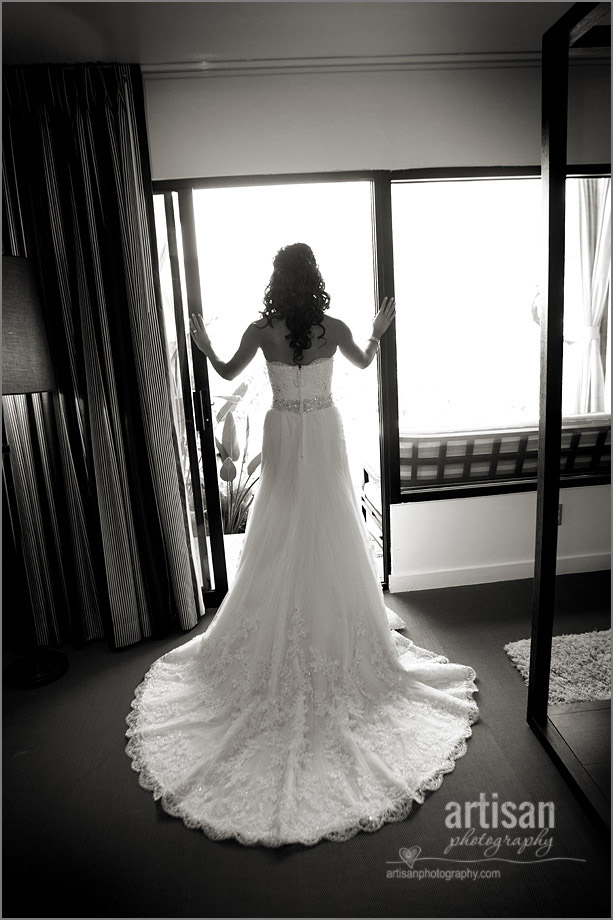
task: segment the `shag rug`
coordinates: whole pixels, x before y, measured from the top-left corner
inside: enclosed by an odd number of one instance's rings
[[[611,637],[610,630],[594,631],[586,633],[556,636],[552,637],[552,648],[549,693],[549,704],[567,703],[611,699]],[[522,639],[505,645],[504,650],[524,678],[527,685],[529,683],[530,639]]]

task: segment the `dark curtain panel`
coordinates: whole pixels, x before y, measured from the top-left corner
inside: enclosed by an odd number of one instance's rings
[[[141,70],[133,65],[4,67],[3,229],[5,254],[29,256],[37,263],[58,387],[54,394],[3,398],[3,414],[19,513],[22,548],[38,645],[59,644],[69,639],[77,644],[106,635],[115,647],[127,646],[147,636],[163,636],[173,625],[189,630],[203,612],[188,533],[184,492],[171,413],[168,370],[159,293]]]

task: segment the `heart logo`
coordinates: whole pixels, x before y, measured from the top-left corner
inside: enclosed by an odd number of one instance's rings
[[[415,862],[421,852],[421,848],[418,846],[413,846],[409,848],[400,848],[399,855],[402,860],[408,867],[412,869]]]

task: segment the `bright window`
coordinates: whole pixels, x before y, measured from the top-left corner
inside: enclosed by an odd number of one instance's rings
[[[218,355],[227,359],[237,347],[246,326],[259,318],[264,292],[272,271],[273,258],[280,247],[297,242],[307,243],[313,250],[331,297],[330,313],[348,323],[358,341],[364,346],[371,330],[375,311],[371,208],[371,183],[365,181],[271,185],[193,190],[194,209],[204,317]],[[363,466],[367,457],[378,463],[378,394],[375,362],[367,372],[358,370],[340,356],[335,362],[334,393],[344,420],[350,461],[356,487],[361,487]],[[272,399],[263,360],[260,354],[244,373],[230,383],[209,369],[214,414],[219,411],[239,388],[245,391],[237,405],[236,417],[241,444],[247,416],[250,421],[249,447],[251,455],[260,450],[263,419]]]
[[[392,189],[395,278],[396,282],[399,412],[400,431],[450,431],[518,426],[538,420],[540,330],[533,313],[541,267],[540,186],[539,180],[468,180],[394,183]]]
[[[394,182],[392,186],[393,224],[397,312],[399,423],[400,433],[465,431],[538,426],[539,406],[541,281],[544,265],[540,182],[539,178]],[[566,417],[609,411],[607,370],[610,365],[610,290],[610,182],[609,178],[567,181],[567,200],[563,412]]]

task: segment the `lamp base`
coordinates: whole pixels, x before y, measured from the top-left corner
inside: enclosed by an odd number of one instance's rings
[[[28,654],[12,664],[5,670],[4,677],[12,687],[27,688],[39,687],[57,680],[65,674],[69,666],[69,661],[65,654],[57,650],[48,648],[41,648]]]

